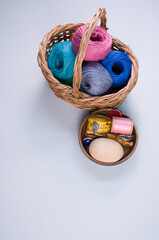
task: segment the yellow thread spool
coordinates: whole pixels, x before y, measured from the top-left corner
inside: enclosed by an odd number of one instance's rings
[[[88,120],[86,133],[94,133],[96,135],[106,135],[106,133],[110,132],[111,126],[111,119],[107,117],[101,116],[102,117],[94,116],[90,116]]]

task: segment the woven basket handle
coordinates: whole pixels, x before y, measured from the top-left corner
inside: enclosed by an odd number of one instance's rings
[[[77,98],[82,98],[84,97],[82,93],[79,91],[81,83],[82,77],[82,63],[84,59],[88,44],[89,41],[93,31],[95,28],[100,18],[101,20],[101,24],[99,25],[107,30],[106,25],[106,12],[104,7],[103,9],[99,9],[97,13],[93,16],[89,24],[89,25],[83,35],[81,40],[79,50],[75,60],[74,68],[73,81],[73,95]]]

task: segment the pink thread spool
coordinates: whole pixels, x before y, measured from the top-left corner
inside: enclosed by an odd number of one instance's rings
[[[113,117],[112,121],[111,130],[112,133],[119,133],[129,135],[131,135],[133,130],[133,123],[132,119],[128,118],[120,117]]]
[[[99,26],[96,26],[95,29],[94,29],[89,41],[84,59],[86,61],[97,61],[103,59],[104,59],[111,49],[112,43],[112,38],[105,29]],[[73,51],[77,54],[79,50],[81,40],[83,35],[85,31],[89,25],[89,23],[86,24],[81,26],[76,30],[76,31],[72,39],[72,47]]]

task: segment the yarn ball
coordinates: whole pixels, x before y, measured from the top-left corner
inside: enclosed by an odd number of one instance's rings
[[[112,44],[112,38],[105,29],[99,26],[96,26],[91,36],[89,41],[84,59],[86,61],[97,61],[105,58],[106,56],[109,52],[111,48]],[[72,39],[72,45],[73,51],[77,54],[79,50],[81,40],[83,35],[89,25],[88,23],[85,25],[83,25],[78,28],[75,33]]]
[[[130,59],[127,54],[128,53],[117,51],[111,51],[106,57],[105,59],[100,61],[103,66],[107,69],[111,76],[113,80],[112,87],[116,88],[121,87],[123,87],[128,81],[131,76],[131,68],[132,64]]]
[[[53,74],[61,83],[72,86],[73,74],[74,64],[76,56],[72,49],[72,42],[68,41],[64,41],[59,43],[58,43],[55,45],[54,45],[49,54],[48,59],[48,66],[51,71]]]
[[[98,96],[103,95],[108,91],[112,84],[112,79],[108,71],[103,67],[101,63],[97,62],[84,62],[82,66],[82,82],[81,80],[80,90],[94,96]]]

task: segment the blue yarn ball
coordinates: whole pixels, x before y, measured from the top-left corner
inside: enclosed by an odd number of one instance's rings
[[[68,41],[64,41],[59,43],[58,43],[55,45],[54,45],[49,54],[48,59],[48,66],[51,71],[56,78],[63,83],[68,85],[72,85],[72,81],[73,75],[74,64],[76,56],[72,49],[72,42]]]
[[[123,87],[128,81],[131,75],[131,66],[132,64],[130,59],[126,53],[124,52],[116,51],[112,51],[110,52],[109,52],[105,59],[104,59],[100,61],[103,66],[107,69],[111,76],[113,80],[112,87],[116,88],[121,87]]]
[[[109,90],[112,84],[112,79],[108,71],[103,67],[101,63],[92,61],[93,62],[84,62],[82,66],[82,79],[81,83],[80,90],[94,96],[98,96],[103,95]]]

